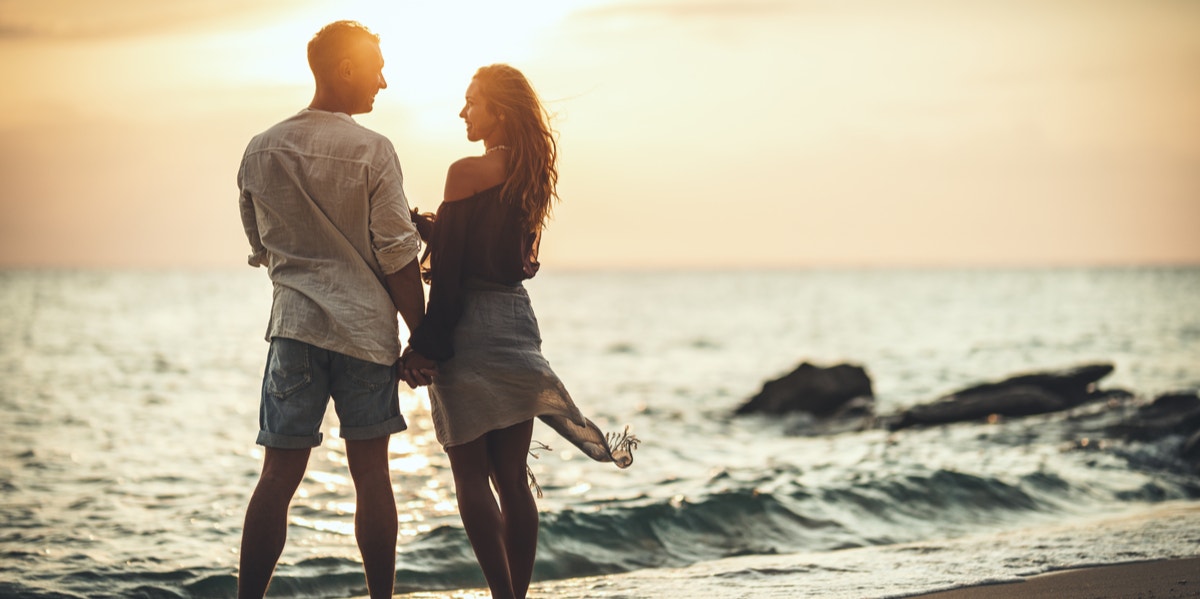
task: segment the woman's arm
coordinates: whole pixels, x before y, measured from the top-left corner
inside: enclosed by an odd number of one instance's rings
[[[414,350],[426,358],[443,362],[453,356],[453,331],[462,313],[462,286],[464,255],[466,250],[468,217],[465,210],[469,206],[445,202],[439,209],[437,220],[429,246],[429,279],[430,283],[429,300],[425,315],[420,324],[412,333],[409,343]]]
[[[436,220],[436,214],[427,212],[422,214],[415,206],[411,211],[411,217],[414,224],[422,241],[428,244],[433,234],[433,230]]]
[[[453,332],[462,314],[464,269],[471,217],[474,207],[470,202],[462,202],[484,190],[503,182],[503,165],[498,171],[496,161],[485,157],[470,157],[457,160],[448,170],[443,202],[435,218],[429,245],[430,285],[429,302],[424,319],[409,341],[414,350],[423,356],[441,362],[454,356]]]

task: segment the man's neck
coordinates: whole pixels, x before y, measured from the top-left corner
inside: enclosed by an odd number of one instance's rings
[[[308,107],[311,110],[317,110],[321,111],[346,114],[351,117],[354,113],[347,107],[346,103],[331,95],[318,90],[315,94]]]

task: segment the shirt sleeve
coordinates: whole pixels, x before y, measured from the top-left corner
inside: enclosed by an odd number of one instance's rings
[[[409,206],[403,188],[403,177],[398,159],[394,152],[388,152],[376,182],[370,191],[370,211],[369,226],[374,254],[384,275],[395,273],[417,258],[420,246],[420,238],[411,217]]]
[[[430,240],[430,288],[428,305],[424,318],[410,338],[409,345],[423,356],[438,361],[448,360],[454,356],[453,333],[463,311],[463,277],[468,219],[468,205],[463,202],[445,202],[439,208]]]
[[[245,172],[245,162],[242,162],[237,177],[239,189],[239,206],[245,234],[251,247],[251,252],[246,260],[251,267],[268,266],[268,254],[262,243],[258,226],[255,210],[250,192],[245,187],[243,179]]]

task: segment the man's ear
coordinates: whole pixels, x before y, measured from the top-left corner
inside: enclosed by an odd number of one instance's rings
[[[353,61],[349,58],[343,58],[338,64],[336,70],[338,77],[344,80],[349,80],[352,76],[354,68]]]

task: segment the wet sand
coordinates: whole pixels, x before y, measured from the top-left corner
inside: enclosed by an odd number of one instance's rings
[[[1155,599],[1200,598],[1200,502],[1182,500],[1158,504],[1127,512],[956,538],[788,555],[747,555],[697,563],[681,568],[643,569],[617,574],[534,582],[529,597],[564,599],[695,597],[762,599],[793,599],[797,597],[819,597],[823,599],[924,598],[945,599]],[[461,589],[400,594],[407,599],[480,599],[489,595],[482,589]]]
[[[1200,557],[1194,557],[1079,568],[1031,576],[1022,581],[960,588],[954,590],[909,596],[909,599],[1175,599],[1200,598]],[[450,599],[480,599],[488,596],[485,590],[478,589],[444,594],[439,593],[407,595],[403,597]],[[663,597],[672,596],[667,588],[659,588],[649,594],[628,596]],[[540,593],[536,588],[530,597],[544,597],[555,596]]]
[[[920,599],[1131,599],[1200,598],[1200,557],[1182,559],[1162,560],[1075,569],[1033,576],[1019,582],[972,587],[916,596]]]

